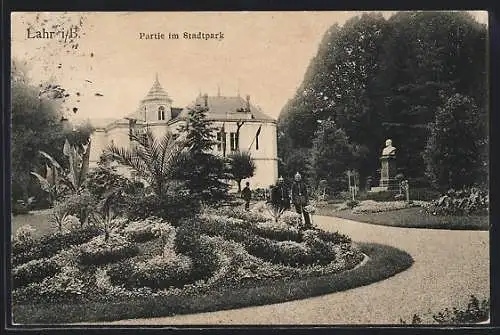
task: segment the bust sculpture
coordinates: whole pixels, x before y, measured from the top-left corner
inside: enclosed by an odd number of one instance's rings
[[[382,156],[394,156],[396,152],[396,148],[392,146],[392,141],[391,139],[387,139],[385,143],[386,146],[385,147],[382,152]]]

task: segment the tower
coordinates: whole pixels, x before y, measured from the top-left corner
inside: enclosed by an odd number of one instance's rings
[[[141,100],[140,105],[137,111],[137,119],[142,121],[146,121],[147,123],[156,122],[162,123],[163,122],[168,122],[172,117],[171,111],[172,103],[172,99],[168,95],[161,85],[158,78],[158,74],[156,73],[154,82],[151,88],[146,96]]]

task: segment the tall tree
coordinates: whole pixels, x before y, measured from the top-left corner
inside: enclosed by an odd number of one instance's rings
[[[428,141],[423,155],[427,165],[426,172],[435,187],[442,190],[480,184],[486,184],[488,171],[487,148],[487,128],[481,116],[481,111],[471,98],[458,94],[453,94],[442,107],[438,108],[435,119],[431,126],[431,135]]]
[[[223,158],[214,155],[210,152],[215,144],[214,137],[214,128],[211,121],[207,119],[206,115],[208,108],[204,106],[197,105],[189,110],[186,124],[180,127],[179,131],[185,135],[189,151],[183,154],[182,158],[176,166],[175,171],[176,178],[186,181],[186,184],[192,193],[200,196],[202,200],[209,202],[219,200],[226,197],[229,185],[225,180],[229,180],[228,168],[226,162]]]
[[[487,108],[486,52],[487,31],[485,26],[476,22],[469,14],[454,12],[400,12],[385,20],[381,15],[371,14],[353,18],[342,27],[332,26],[325,35],[316,55],[311,61],[303,80],[295,95],[282,109],[278,122],[281,168],[286,168],[284,162],[298,149],[311,148],[318,121],[330,118],[345,131],[351,142],[369,149],[360,170],[361,179],[374,173],[379,166],[379,155],[385,139],[392,138],[398,149],[398,167],[411,179],[424,177],[425,164],[421,156],[429,135],[429,123],[433,121],[437,107],[442,104],[442,97],[460,93],[473,98],[481,111]]]
[[[40,96],[37,88],[30,84],[29,80],[21,70],[17,71],[18,67],[13,67],[13,73],[11,85],[11,147],[12,191],[13,198],[26,200],[28,196],[39,188],[35,178],[30,176],[30,172],[45,166],[42,161],[37,159],[39,150],[45,151],[60,161],[62,157],[62,149],[64,142],[64,128],[61,122],[62,115],[57,103],[45,97]]]
[[[352,170],[359,169],[359,157],[363,154],[363,150],[350,142],[344,130],[338,128],[332,120],[327,120],[322,122],[316,134],[313,145],[311,163],[311,171],[316,185],[321,180],[326,180],[331,192],[339,192],[347,189],[348,182],[346,176],[346,170]]]

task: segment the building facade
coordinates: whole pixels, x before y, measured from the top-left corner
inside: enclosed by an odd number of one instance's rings
[[[219,92],[216,96],[198,95],[190,105],[183,108],[177,108],[172,105],[173,101],[162,87],[156,75],[154,83],[145,98],[140,101],[138,108],[121,119],[113,120],[99,124],[93,121],[94,131],[91,137],[92,142],[90,160],[91,167],[96,166],[102,153],[109,145],[113,144],[118,147],[130,148],[133,143],[130,137],[131,129],[149,128],[155,136],[159,137],[168,132],[176,133],[181,125],[185,124],[188,117],[189,108],[199,105],[209,108],[206,115],[216,129],[214,135],[216,142],[212,149],[212,153],[223,156],[228,156],[231,152],[242,151],[249,152],[256,165],[254,176],[244,181],[249,181],[252,188],[266,188],[275,183],[278,176],[277,145],[277,122],[251,103],[249,95],[244,98],[237,96],[221,96]],[[122,166],[122,172],[127,174],[127,169]]]

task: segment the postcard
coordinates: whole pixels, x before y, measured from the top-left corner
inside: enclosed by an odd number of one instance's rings
[[[11,17],[11,149],[12,195],[11,281],[12,319],[13,326],[54,325],[152,326],[205,325],[335,326],[426,325],[434,327],[490,324],[489,200],[489,158],[488,13],[484,11],[276,11],[242,12],[12,12]]]

